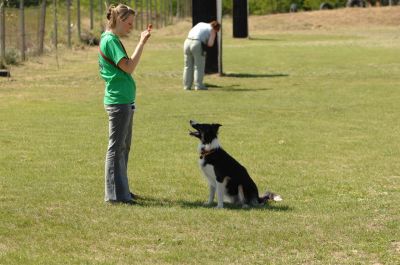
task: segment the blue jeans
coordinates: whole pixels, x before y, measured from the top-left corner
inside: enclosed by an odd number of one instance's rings
[[[132,199],[130,192],[127,174],[127,168],[129,153],[131,145],[134,109],[135,109],[133,104],[123,104],[119,105],[106,105],[105,108],[109,118],[109,138],[105,164],[105,201],[117,201],[126,202]]]

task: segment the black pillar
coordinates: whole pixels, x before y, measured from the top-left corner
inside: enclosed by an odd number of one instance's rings
[[[248,36],[248,5],[247,0],[233,0],[233,37],[236,38],[247,38]]]
[[[208,23],[214,20],[217,20],[217,4],[216,0],[192,0],[192,24],[193,26],[200,22]],[[207,52],[205,69],[205,73],[208,74],[214,73],[218,73],[218,39],[216,39],[213,47],[207,48]]]

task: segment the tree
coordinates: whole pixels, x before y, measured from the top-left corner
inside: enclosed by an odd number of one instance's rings
[[[77,30],[79,41],[81,38],[81,21],[80,6],[80,0],[77,0]]]
[[[38,55],[39,55],[43,54],[44,40],[45,30],[45,26],[46,8],[46,0],[42,0],[41,3],[39,18],[39,22],[38,37]]]
[[[93,11],[94,7],[93,0],[90,0],[90,30],[93,30],[94,24],[93,19],[94,21],[93,15]]]
[[[0,3],[0,63],[5,61],[5,13],[4,0],[1,0]]]
[[[57,35],[58,31],[57,18],[57,0],[53,0],[53,14],[54,18],[53,25],[53,44],[56,50],[57,50],[58,41],[58,37]]]
[[[67,10],[67,43],[69,48],[71,48],[71,0],[66,0]]]
[[[25,26],[24,7],[24,0],[20,0],[19,11],[20,15],[19,22],[20,40],[20,48],[21,60],[24,61],[25,61],[25,49],[26,45],[25,36],[26,36],[25,31]]]

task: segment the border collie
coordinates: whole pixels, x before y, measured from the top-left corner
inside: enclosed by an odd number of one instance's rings
[[[196,137],[201,141],[198,147],[200,156],[199,161],[199,165],[208,182],[209,188],[209,197],[206,205],[210,205],[214,202],[215,192],[217,192],[217,208],[223,208],[224,200],[234,204],[238,204],[245,208],[252,206],[257,206],[264,205],[268,200],[277,201],[282,201],[281,196],[267,191],[263,196],[259,197],[258,189],[256,185],[249,175],[245,167],[238,162],[223,149],[220,145],[217,136],[220,124],[200,124],[190,119],[190,125],[197,131],[189,131],[189,135]]]

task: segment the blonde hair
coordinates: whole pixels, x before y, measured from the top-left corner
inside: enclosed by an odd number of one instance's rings
[[[131,15],[135,16],[136,12],[128,6],[123,4],[119,4],[115,7],[114,5],[110,5],[108,9],[106,17],[108,22],[107,23],[108,28],[112,29],[115,28],[117,22],[117,18],[122,19],[120,20],[124,21]]]

